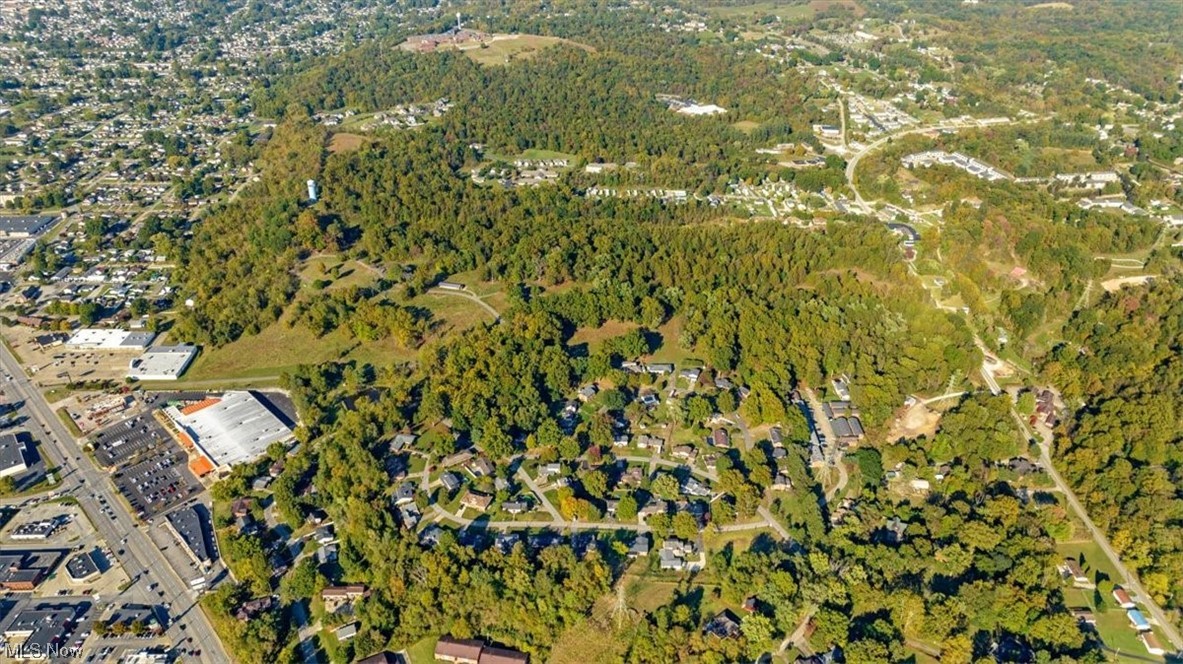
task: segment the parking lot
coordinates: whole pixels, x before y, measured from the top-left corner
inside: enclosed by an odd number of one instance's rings
[[[180,451],[166,430],[149,413],[144,413],[110,426],[98,432],[92,439],[95,456],[101,465],[108,468],[116,467],[147,453],[154,457],[171,451]]]
[[[140,518],[148,520],[191,498],[202,490],[201,485],[187,467],[187,455],[172,441],[159,452],[146,460],[124,468],[114,473],[113,477],[117,487],[128,501],[133,511]]]

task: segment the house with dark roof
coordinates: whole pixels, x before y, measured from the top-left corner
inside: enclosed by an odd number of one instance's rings
[[[734,638],[738,637],[740,633],[740,624],[738,619],[728,610],[724,610],[717,614],[708,622],[704,628],[704,633],[721,639]]]
[[[477,664],[527,664],[528,660],[528,656],[518,651],[490,646],[486,646],[482,651]]]
[[[769,433],[769,437],[771,442],[774,447],[779,448],[783,447],[783,442],[784,440],[782,430],[778,427],[772,427]]]
[[[445,472],[439,477],[440,482],[448,492],[453,492],[460,488],[461,484],[460,479],[453,472]]]
[[[630,547],[627,556],[631,558],[643,557],[648,556],[650,548],[650,538],[648,534],[644,533],[639,533]]]
[[[1090,580],[1088,576],[1081,567],[1077,560],[1070,558],[1066,558],[1063,564],[1060,568],[1061,573],[1064,577],[1072,580],[1075,584],[1082,585],[1090,584]]]
[[[513,515],[521,514],[529,511],[530,505],[526,500],[515,500],[502,503],[501,509],[507,513]]]
[[[399,485],[396,489],[394,496],[394,501],[395,505],[400,506],[414,502],[415,494],[415,483],[407,481]]]

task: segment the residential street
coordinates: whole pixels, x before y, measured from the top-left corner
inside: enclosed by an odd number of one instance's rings
[[[1086,527],[1092,537],[1121,576],[1121,585],[1142,604],[1175,648],[1183,650],[1183,637],[1161,608],[1145,590],[1136,575],[1128,569],[1110,543],[1107,537],[1093,522],[1075,494],[1056,469],[1050,452],[1053,444],[1053,433],[1045,427],[1036,427],[1040,437],[1039,448],[1041,462],[1054,482],[1058,490],[1064,494],[1071,509]],[[1024,432],[1030,431],[1019,415],[1012,411]]]

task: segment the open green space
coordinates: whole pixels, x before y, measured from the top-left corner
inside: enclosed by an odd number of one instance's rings
[[[407,648],[407,654],[411,664],[431,664],[435,662],[434,651],[437,639],[433,637],[428,637],[419,641]]]
[[[735,20],[770,15],[779,16],[782,21],[801,21],[811,19],[815,14],[813,7],[808,4],[804,4],[797,2],[784,2],[773,0],[740,5],[724,5],[706,6],[705,11],[712,16],[724,19]]]

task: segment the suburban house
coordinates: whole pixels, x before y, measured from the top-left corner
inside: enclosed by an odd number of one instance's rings
[[[322,589],[321,596],[326,612],[333,615],[344,606],[352,604],[355,600],[368,596],[368,591],[365,585],[358,584],[339,586],[330,586]]]
[[[649,535],[644,533],[640,533],[633,542],[627,554],[629,558],[634,558],[648,556],[650,548],[650,542]]]
[[[1127,609],[1127,616],[1132,626],[1139,632],[1149,632],[1153,629],[1150,624],[1143,614],[1138,609]]]
[[[413,482],[407,481],[399,485],[396,489],[394,496],[395,505],[400,506],[414,502],[415,486]]]
[[[695,556],[699,553],[692,542],[685,541],[674,538],[666,539],[659,551],[660,561],[661,570],[686,571],[695,571],[702,568],[702,562],[701,558],[690,559],[690,556]]]
[[[717,428],[712,431],[708,442],[714,446],[725,449],[731,446],[728,434],[725,430]]]
[[[476,509],[482,512],[486,511],[492,502],[492,497],[488,495],[473,491],[470,491],[461,498],[460,502],[463,507]]]
[[[467,639],[462,640],[445,637],[438,640],[434,653],[436,660],[451,662],[458,664],[478,664],[481,652],[485,646],[482,641]]]
[[[1119,587],[1114,589],[1112,596],[1119,606],[1124,609],[1133,609],[1136,605],[1124,589],[1124,588]]]
[[[448,472],[444,472],[439,479],[444,488],[449,492],[453,492],[460,488],[461,483],[459,478],[454,473]]]
[[[708,622],[704,628],[704,633],[715,636],[721,639],[732,638],[738,637],[740,633],[740,624],[738,619],[728,610],[724,610],[716,615]]]
[[[442,637],[437,643],[434,654],[436,660],[450,662],[457,664],[527,664],[529,658],[526,654],[513,650],[488,646],[479,640],[467,639],[462,640],[449,637]]]
[[[1066,578],[1070,578],[1074,583],[1084,585],[1090,583],[1090,579],[1075,559],[1067,558],[1061,568],[1061,572]]]
[[[1140,637],[1146,647],[1149,654],[1159,656],[1163,656],[1165,651],[1153,633],[1153,632],[1148,631],[1140,634]]]

